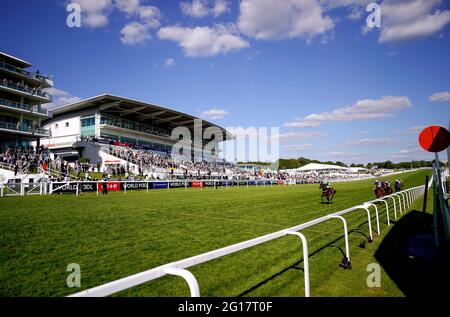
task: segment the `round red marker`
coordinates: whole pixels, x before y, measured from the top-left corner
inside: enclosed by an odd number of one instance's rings
[[[450,132],[443,127],[439,126],[429,126],[422,131],[419,136],[419,142],[422,148],[427,151],[436,153],[445,150],[450,144]]]

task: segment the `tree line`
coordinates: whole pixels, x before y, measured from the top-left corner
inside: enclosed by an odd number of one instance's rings
[[[289,159],[279,159],[277,162],[280,169],[293,169],[301,167],[310,163],[314,163],[332,165],[337,165],[343,167],[358,167],[371,169],[372,167],[376,167],[384,169],[399,169],[401,168],[406,169],[426,167],[432,167],[432,163],[435,161],[426,161],[422,160],[418,161],[411,161],[395,163],[389,160],[381,162],[376,162],[365,164],[357,164],[353,163],[348,165],[340,161],[333,162],[331,161],[324,161],[314,160],[302,157],[297,158]],[[259,165],[266,166],[270,165],[272,163],[264,162],[238,162],[238,164],[255,164]],[[441,167],[446,166],[446,163],[440,162]]]

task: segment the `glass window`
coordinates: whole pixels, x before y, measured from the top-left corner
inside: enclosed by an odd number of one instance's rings
[[[95,124],[95,117],[92,117],[88,118],[82,118],[81,121],[81,126],[83,127],[94,126]]]

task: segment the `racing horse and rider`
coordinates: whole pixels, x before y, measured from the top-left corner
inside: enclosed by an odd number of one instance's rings
[[[385,180],[383,185],[385,195],[389,195],[393,193],[390,182],[388,181],[390,180]]]
[[[390,182],[387,180],[386,180],[383,182],[376,180],[374,186],[373,190],[375,194],[376,198],[380,198],[386,195],[389,195],[393,193]]]
[[[397,192],[402,190],[403,189],[403,185],[404,185],[402,180],[400,179],[396,179],[394,185],[395,191]]]
[[[375,194],[376,198],[380,198],[384,196],[385,194],[382,181],[376,180],[374,184],[374,186],[373,190]]]
[[[332,201],[336,192],[336,190],[332,187],[330,182],[325,183],[321,181],[319,185],[319,189],[322,191],[321,198],[323,204],[323,198],[326,197],[328,205],[331,201]]]

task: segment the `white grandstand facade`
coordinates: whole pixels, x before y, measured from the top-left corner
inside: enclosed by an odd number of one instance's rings
[[[49,136],[41,140],[41,144],[49,148],[51,152],[70,162],[75,161],[83,157],[89,159],[91,163],[99,163],[103,164],[120,163],[117,157],[103,150],[102,144],[107,144],[119,147],[129,147],[149,151],[163,155],[170,155],[175,144],[181,142],[177,135],[172,135],[173,130],[180,127],[188,130],[192,137],[192,141],[200,123],[201,142],[185,142],[184,147],[189,147],[192,159],[199,157],[204,160],[213,160],[219,158],[218,147],[221,140],[225,141],[232,139],[232,135],[223,128],[209,122],[181,112],[152,104],[109,94],[104,94],[59,107],[52,110],[52,117],[44,122],[44,128],[49,131]],[[212,127],[222,135],[207,138],[203,138],[205,130]],[[212,142],[214,151],[204,151],[204,147]]]

